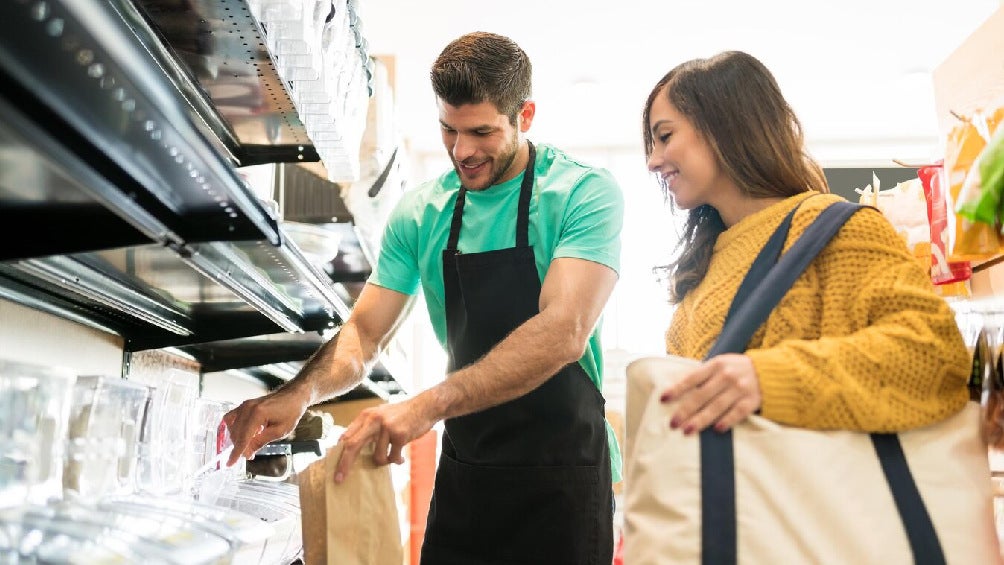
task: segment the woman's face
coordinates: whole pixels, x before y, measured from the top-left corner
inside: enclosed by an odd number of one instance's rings
[[[653,141],[652,151],[647,163],[649,170],[659,175],[673,196],[676,207],[689,210],[705,204],[715,205],[715,201],[721,197],[725,186],[730,185],[720,168],[711,147],[689,120],[674,107],[670,101],[664,87],[655,98],[650,109],[650,129]]]

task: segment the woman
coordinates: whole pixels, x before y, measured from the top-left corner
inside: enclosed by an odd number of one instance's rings
[[[745,354],[716,355],[663,392],[662,401],[680,400],[669,425],[689,435],[711,426],[723,432],[755,412],[777,422],[812,429],[843,429],[868,432],[905,430],[938,421],[958,411],[967,400],[968,355],[950,308],[933,291],[929,279],[885,218],[875,210],[855,213],[795,284],[751,341]],[[829,193],[821,168],[807,155],[800,124],[768,69],[755,58],[743,52],[725,52],[709,59],[697,59],[679,65],[661,79],[650,94],[643,115],[643,136],[648,165],[675,206],[689,211],[676,258],[670,265],[670,299],[678,305],[666,336],[669,354],[702,359],[715,342],[737,288],[759,250],[787,213],[798,206],[785,247],[791,245],[821,210],[840,198]]]

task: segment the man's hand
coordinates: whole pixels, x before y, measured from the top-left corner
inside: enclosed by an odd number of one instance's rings
[[[760,407],[762,400],[757,374],[750,358],[741,354],[722,354],[709,360],[693,370],[663,392],[661,402],[680,400],[669,424],[674,428],[681,428],[685,434],[699,432],[713,424],[717,431],[724,432],[754,413]]]
[[[350,424],[339,440],[339,444],[343,445],[343,450],[337,464],[334,479],[337,484],[343,482],[362,448],[370,443],[375,441],[375,448],[373,458],[375,465],[386,465],[391,462],[399,464],[404,462],[402,451],[405,445],[427,433],[438,419],[433,414],[429,395],[423,394],[403,402],[389,404],[363,410]]]
[[[242,456],[248,458],[268,443],[281,438],[291,433],[310,404],[306,398],[291,388],[280,390],[259,398],[247,400],[224,416],[223,420],[226,424],[234,446],[226,465],[231,466]]]

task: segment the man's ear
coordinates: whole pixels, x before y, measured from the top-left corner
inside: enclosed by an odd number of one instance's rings
[[[519,130],[522,134],[528,131],[532,123],[535,113],[535,101],[529,100],[524,102],[517,116]]]

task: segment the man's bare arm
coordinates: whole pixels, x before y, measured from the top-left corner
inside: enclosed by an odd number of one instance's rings
[[[409,296],[375,285],[367,284],[353,308],[351,315],[333,339],[323,345],[308,361],[296,377],[284,385],[282,389],[295,389],[299,395],[306,399],[308,406],[319,403],[349,391],[363,379],[394,334],[409,310]]]
[[[350,390],[363,379],[408,312],[409,296],[368,283],[356,303],[350,316],[336,336],[319,348],[296,377],[274,392],[259,398],[248,400],[224,416],[234,447],[228,464],[232,465],[241,456],[249,457],[266,444],[290,433],[308,407]]]

